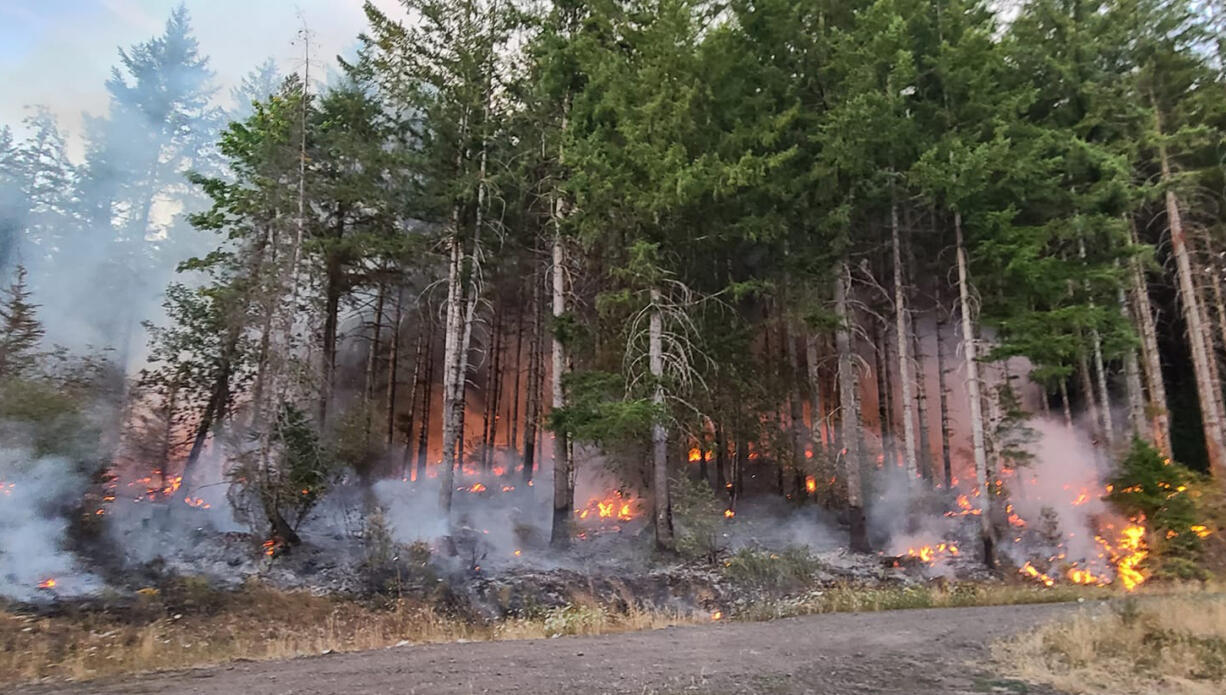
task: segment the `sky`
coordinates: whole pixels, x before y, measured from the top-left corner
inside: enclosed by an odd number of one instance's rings
[[[104,115],[108,107],[104,84],[118,59],[118,50],[160,34],[171,11],[181,0],[0,0],[0,112],[0,125],[18,126],[32,105],[45,105],[59,117],[61,128],[68,134],[69,154],[78,161],[84,148],[80,139],[84,114]],[[295,42],[302,15],[312,33],[313,71],[335,64],[335,56],[355,49],[357,35],[366,28],[362,0],[185,0],[202,53],[208,56],[218,89],[216,97],[221,105],[229,105],[229,90],[249,71],[268,57],[274,58],[283,72],[302,69],[302,45]],[[393,17],[403,16],[397,0],[374,0],[375,4]]]

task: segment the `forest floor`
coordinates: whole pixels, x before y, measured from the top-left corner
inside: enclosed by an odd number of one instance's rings
[[[609,635],[404,646],[347,654],[331,654],[269,662],[241,662],[219,667],[112,678],[80,684],[45,684],[16,689],[22,695],[105,693],[263,694],[399,693],[425,695],[496,693],[501,695],[556,693],[659,695],[721,695],[882,694],[886,695],[1000,693],[1050,695],[1058,691],[1001,677],[990,662],[990,644],[1050,620],[1078,614],[1079,604],[1059,604],[925,609],[803,616],[764,622],[720,622]]]

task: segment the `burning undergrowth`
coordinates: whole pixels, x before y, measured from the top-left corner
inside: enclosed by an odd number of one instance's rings
[[[192,577],[225,591],[255,580],[280,589],[342,595],[410,595],[484,620],[518,616],[587,600],[621,610],[630,605],[678,611],[727,611],[739,601],[773,600],[834,586],[914,586],[932,582],[991,580],[998,575],[984,569],[977,531],[985,508],[998,529],[1008,529],[998,546],[1005,576],[1047,588],[1061,583],[1134,588],[1146,579],[1152,532],[1142,516],[1123,514],[1109,502],[1111,471],[1076,434],[1040,423],[1039,447],[1027,465],[1001,471],[989,505],[971,485],[945,491],[911,483],[885,467],[878,474],[869,509],[876,555],[848,553],[839,515],[809,499],[780,506],[778,496],[761,491],[746,494],[732,508],[702,483],[679,480],[678,531],[702,539],[679,557],[660,557],[653,548],[648,499],[596,465],[580,467],[570,545],[564,548],[550,546],[550,472],[547,466],[532,481],[516,465],[466,466],[457,471],[450,522],[438,509],[438,478],[431,475],[384,479],[367,486],[359,479],[343,479],[327,492],[296,531],[300,542],[292,545],[236,523],[217,451],[203,459],[213,471],[185,490],[180,477],[159,472],[110,478],[101,487],[82,481],[67,490],[36,483],[53,462],[38,462],[0,489],[0,530],[17,539],[6,544],[3,592],[22,603],[51,604],[92,599],[105,587],[127,596],[178,577]],[[38,550],[67,548],[73,514],[90,517],[104,529],[96,543],[79,552]],[[66,500],[89,500],[86,509],[66,509]],[[14,494],[27,486],[42,491],[28,498]],[[684,501],[696,489],[704,496],[698,505]]]

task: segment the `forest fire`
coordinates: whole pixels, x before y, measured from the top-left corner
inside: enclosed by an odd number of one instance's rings
[[[1019,569],[1019,573],[1025,576],[1033,579],[1048,587],[1052,587],[1055,583],[1053,579],[1046,574],[1041,572],[1028,561]]]
[[[578,519],[582,521],[592,520],[629,521],[635,518],[639,512],[640,500],[619,491],[615,491],[603,498],[592,497],[583,508],[576,510],[575,514]]]
[[[956,557],[960,555],[960,551],[956,545],[952,543],[940,543],[934,546],[927,545],[916,548],[908,548],[906,552],[906,556],[912,558],[917,558],[922,562],[929,565],[935,565],[938,560],[944,557]]]

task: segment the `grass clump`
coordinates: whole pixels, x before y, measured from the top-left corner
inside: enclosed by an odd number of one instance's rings
[[[778,552],[773,552],[749,548],[744,548],[730,555],[723,563],[723,574],[732,582],[765,590],[774,591],[810,586],[823,568],[822,564],[803,547],[793,546]]]
[[[1226,691],[1226,599],[1219,595],[1197,594],[1151,598],[1130,598],[1112,606],[1083,611],[1071,618],[1059,620],[993,646],[994,659],[1011,675],[1030,682],[1047,684],[1066,692],[1090,695],[1136,695],[1159,692],[1175,695],[1217,695]]]

